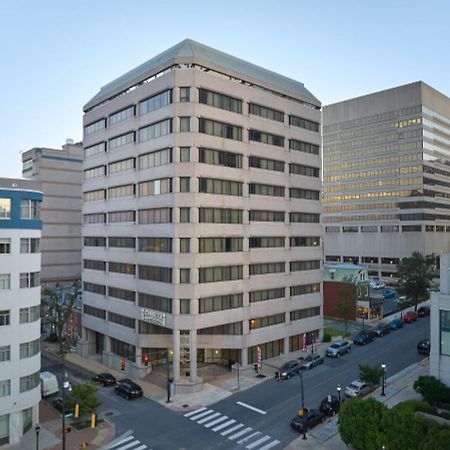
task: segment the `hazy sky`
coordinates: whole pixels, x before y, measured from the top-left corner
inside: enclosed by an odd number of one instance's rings
[[[450,97],[450,0],[240,0],[210,1],[190,0],[0,0],[0,130],[0,177],[21,177],[21,152],[37,146],[60,148],[67,137],[79,141],[82,137],[82,107],[102,86],[185,38],[189,38],[300,81],[324,104],[326,104],[418,80],[422,80]]]

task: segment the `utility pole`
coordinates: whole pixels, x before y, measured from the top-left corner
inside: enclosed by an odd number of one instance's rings
[[[70,391],[71,389],[71,385],[69,381],[68,380],[67,372],[65,370],[64,375],[62,393],[62,450],[66,450],[66,437],[65,420],[66,410],[65,406],[66,400],[66,389]]]
[[[169,355],[169,351],[170,350],[166,349],[166,361],[167,379],[167,403],[170,403],[171,401],[170,388],[171,390],[170,373],[170,368]]]

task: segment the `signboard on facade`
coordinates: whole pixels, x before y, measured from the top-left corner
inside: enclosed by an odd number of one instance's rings
[[[150,323],[160,326],[165,326],[166,324],[166,313],[158,311],[150,310],[151,309],[142,308],[141,311],[141,320]]]

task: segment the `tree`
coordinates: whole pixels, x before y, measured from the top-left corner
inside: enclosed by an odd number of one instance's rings
[[[100,402],[97,397],[98,386],[92,383],[84,383],[75,385],[70,392],[67,397],[67,410],[73,413],[75,403],[78,402],[80,406],[80,415],[87,414],[95,411],[100,404]]]
[[[357,289],[356,285],[352,280],[348,278],[343,278],[339,291],[339,296],[338,303],[333,307],[337,315],[344,320],[344,330],[345,336],[347,333],[348,320],[350,320],[355,312],[356,308],[357,300]]]
[[[383,368],[379,365],[371,366],[367,364],[359,364],[360,376],[361,381],[369,384],[373,390],[379,385],[380,379],[383,375]]]
[[[421,394],[424,399],[428,402],[435,402],[450,403],[450,388],[443,383],[439,380],[432,376],[421,376],[414,382],[413,386],[415,391]]]
[[[75,282],[69,292],[62,292],[58,286],[54,289],[52,289],[47,287],[42,290],[42,303],[44,311],[43,316],[43,323],[49,324],[56,334],[59,342],[59,351],[62,356],[64,353],[64,335],[65,325],[71,314],[77,297],[77,293],[79,289],[79,283]]]
[[[399,285],[397,290],[402,295],[404,295],[409,298],[417,311],[417,306],[420,301],[428,298],[428,291],[431,285],[431,282],[436,272],[438,265],[437,255],[433,254],[424,256],[419,252],[414,252],[411,257],[403,258],[397,266],[397,274]]]
[[[435,423],[429,422],[428,425],[428,431],[423,441],[420,446],[414,447],[423,450],[432,450],[443,449],[448,448],[450,440],[450,427],[442,425],[439,425]]]

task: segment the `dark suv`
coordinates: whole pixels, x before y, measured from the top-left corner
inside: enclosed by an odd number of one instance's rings
[[[369,330],[365,330],[357,334],[353,339],[353,343],[357,345],[366,345],[366,344],[371,342],[375,339],[376,335],[375,331]]]
[[[320,412],[321,412],[327,416],[333,416],[339,412],[340,407],[340,403],[338,397],[334,395],[329,395],[321,401],[319,408]]]
[[[325,415],[318,410],[312,409],[306,411],[302,416],[298,415],[292,419],[291,423],[291,427],[295,430],[301,433],[306,433],[308,430],[325,421]]]
[[[124,380],[119,381],[114,390],[115,393],[124,397],[129,400],[143,396],[143,392],[142,388],[131,380],[127,379],[122,379]]]
[[[288,379],[292,376],[294,376],[300,372],[301,368],[301,363],[298,361],[292,360],[285,363],[280,367],[279,371],[279,375],[281,379]]]

